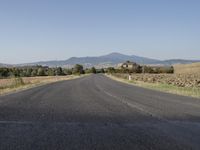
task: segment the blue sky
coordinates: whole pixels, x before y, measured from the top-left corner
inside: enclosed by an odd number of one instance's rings
[[[0,63],[18,63],[31,62],[43,60],[55,60],[66,59],[73,56],[95,56],[107,54],[111,52],[119,52],[125,54],[131,54],[160,59],[180,58],[193,59],[200,59],[200,0],[109,0],[23,0],[0,0]]]

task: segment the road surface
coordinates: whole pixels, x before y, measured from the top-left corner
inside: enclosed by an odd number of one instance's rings
[[[112,149],[139,150],[200,150],[200,99],[178,96],[141,88],[111,80],[103,75],[91,75],[82,78],[54,83],[5,96],[0,96],[0,150],[26,150],[30,149],[53,150],[71,149],[76,150],[87,150],[103,149],[112,150]]]

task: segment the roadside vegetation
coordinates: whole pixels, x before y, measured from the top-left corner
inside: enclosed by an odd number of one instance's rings
[[[74,75],[70,75],[66,76],[49,76],[31,77],[20,77],[14,78],[0,79],[0,95],[9,93],[13,92],[30,88],[38,86],[43,85],[50,83],[61,81],[73,79],[81,77],[82,76]]]
[[[141,66],[135,63],[130,63],[128,60],[127,62],[123,64],[120,68],[108,68],[106,72],[109,77],[116,80],[127,83],[132,84],[143,87],[157,90],[186,96],[190,96],[200,98],[200,64],[198,63],[189,64],[185,65],[165,66]],[[126,64],[132,64],[132,66],[130,67],[126,67]]]
[[[152,89],[170,93],[187,96],[195,97],[200,98],[200,75],[187,74],[187,75],[164,74],[131,74],[131,80],[129,80],[129,74],[115,73],[111,73],[113,74],[107,74],[107,76],[115,80],[119,80],[118,81],[127,83],[142,87]]]
[[[85,68],[81,65],[77,64],[72,68],[62,68],[60,67],[52,68],[41,66],[33,66],[13,68],[0,68],[0,94],[4,94],[21,89],[24,89],[44,84],[54,82],[76,78],[82,75],[86,74],[106,73],[110,77],[116,80],[136,85],[143,87],[157,90],[166,92],[188,96],[196,97],[200,98],[200,73],[198,73],[200,66],[199,64],[182,65],[172,66],[141,66],[135,63],[127,61],[127,62],[122,64],[122,66],[117,68],[111,67],[107,68],[97,69],[95,67],[89,68]]]
[[[174,68],[171,66],[163,67],[165,66],[158,66],[154,67],[146,66],[139,66],[137,67],[132,69],[124,68],[118,68],[110,67],[106,69],[106,72],[109,73],[124,73],[128,74],[133,73],[144,74],[142,73],[157,74],[173,74],[174,72]]]
[[[22,67],[4,68],[6,67],[0,68],[0,79],[11,78],[28,77],[49,76],[59,76],[76,75],[94,73],[103,73],[105,72],[103,68],[101,69],[96,69],[95,67],[89,68],[85,68],[81,65],[79,64],[75,64],[73,68],[60,68],[62,67],[51,68],[43,66],[32,66]]]
[[[104,69],[95,69],[97,68],[84,69],[82,65],[78,64],[77,63],[74,67],[69,69],[60,67],[52,68],[41,66],[32,66],[13,68],[0,68],[0,95],[8,93],[15,91],[21,90],[37,86],[42,85],[49,83],[66,80],[77,78],[81,76],[82,76],[93,73],[99,73],[104,72]]]

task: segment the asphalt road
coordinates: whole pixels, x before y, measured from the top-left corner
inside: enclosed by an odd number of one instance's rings
[[[69,149],[78,150],[86,150],[105,149],[110,150],[114,149],[135,150],[200,150],[200,99],[185,97],[153,91],[121,83],[110,79],[102,75],[92,75],[73,80],[59,82],[0,97],[0,150],[30,150],[28,149],[55,150]]]

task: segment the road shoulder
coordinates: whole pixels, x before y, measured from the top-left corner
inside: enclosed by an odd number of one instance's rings
[[[117,81],[128,84],[136,86],[145,88],[149,89],[163,92],[168,93],[184,96],[187,96],[196,98],[200,98],[200,89],[194,88],[184,88],[171,85],[164,84],[158,83],[146,83],[146,82],[131,80],[130,82],[128,79],[120,78],[110,74],[105,74],[105,76],[109,77],[109,78],[114,80]]]
[[[34,81],[32,81],[32,80],[16,86],[10,87],[4,89],[0,89],[0,96],[3,96],[16,93],[30,89],[41,86],[53,83],[62,81],[71,80],[87,76],[89,74],[84,75],[74,75],[55,77],[57,76],[49,77],[39,77],[39,79],[37,79],[35,77],[36,80],[33,79],[35,78],[32,78]]]

